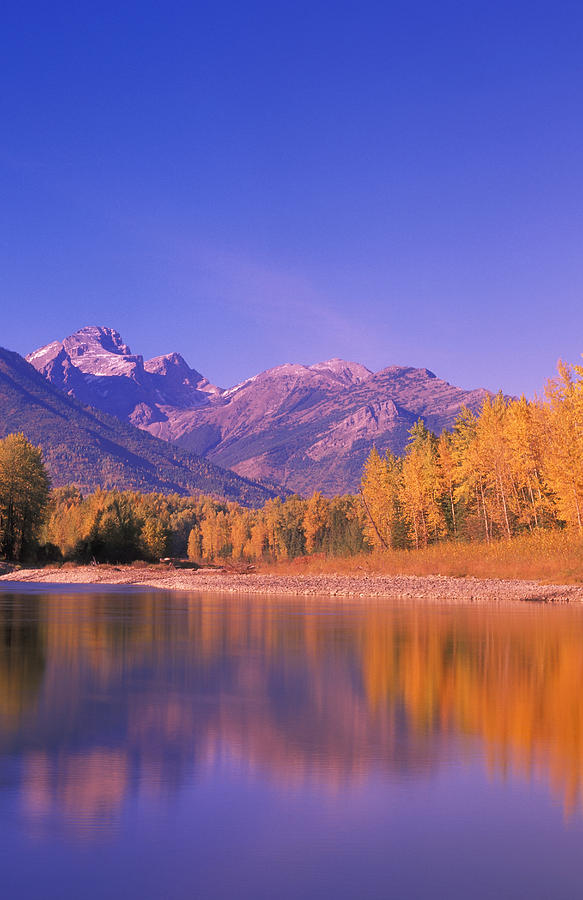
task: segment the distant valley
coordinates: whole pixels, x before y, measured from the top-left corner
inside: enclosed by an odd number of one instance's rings
[[[477,411],[489,393],[483,389],[467,391],[449,384],[426,369],[392,366],[375,373],[358,363],[335,359],[309,366],[287,364],[260,373],[227,390],[213,385],[176,352],[146,360],[132,352],[117,330],[91,325],[60,341],[55,341],[29,354],[27,359],[53,386],[80,401],[255,481],[268,482],[305,495],[319,488],[328,495],[356,491],[364,462],[374,443],[381,453],[388,448],[399,454],[405,447],[410,426],[420,417],[437,433],[451,426],[463,405]]]

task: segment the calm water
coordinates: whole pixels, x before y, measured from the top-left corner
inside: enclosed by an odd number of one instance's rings
[[[344,898],[577,898],[583,896],[583,610],[535,605],[506,608],[439,608],[257,599],[221,599],[195,594],[35,591],[6,592],[0,593],[0,856],[3,897],[10,898]]]

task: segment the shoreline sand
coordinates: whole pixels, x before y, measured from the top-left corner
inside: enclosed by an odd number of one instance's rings
[[[0,576],[0,581],[34,584],[124,585],[149,587],[160,590],[264,595],[369,598],[393,600],[414,600],[471,603],[510,601],[583,602],[583,585],[544,584],[534,581],[466,577],[397,575],[316,575],[238,574],[215,570],[186,570],[157,566],[138,567],[103,565],[34,569],[18,569]]]

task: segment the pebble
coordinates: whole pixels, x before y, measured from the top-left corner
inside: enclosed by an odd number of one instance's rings
[[[231,574],[218,571],[174,570],[155,566],[143,568],[98,565],[67,568],[24,569],[0,576],[0,581],[19,581],[32,583],[127,584],[141,585],[166,590],[269,595],[312,596],[342,598],[437,601],[468,603],[485,602],[500,602],[510,600],[560,602],[583,602],[583,585],[544,584],[535,581],[465,578],[444,576],[384,575],[323,575]]]

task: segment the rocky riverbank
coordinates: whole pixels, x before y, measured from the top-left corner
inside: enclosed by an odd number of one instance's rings
[[[131,566],[92,565],[87,566],[34,569],[18,569],[0,576],[0,582],[22,582],[44,584],[80,584],[139,585],[165,590],[271,595],[335,597],[346,598],[378,598],[390,600],[414,600],[469,603],[519,601],[583,602],[583,585],[544,584],[534,581],[497,579],[455,578],[446,576],[316,575],[239,574],[207,569],[189,570],[174,569],[166,566],[145,566],[140,568]]]

